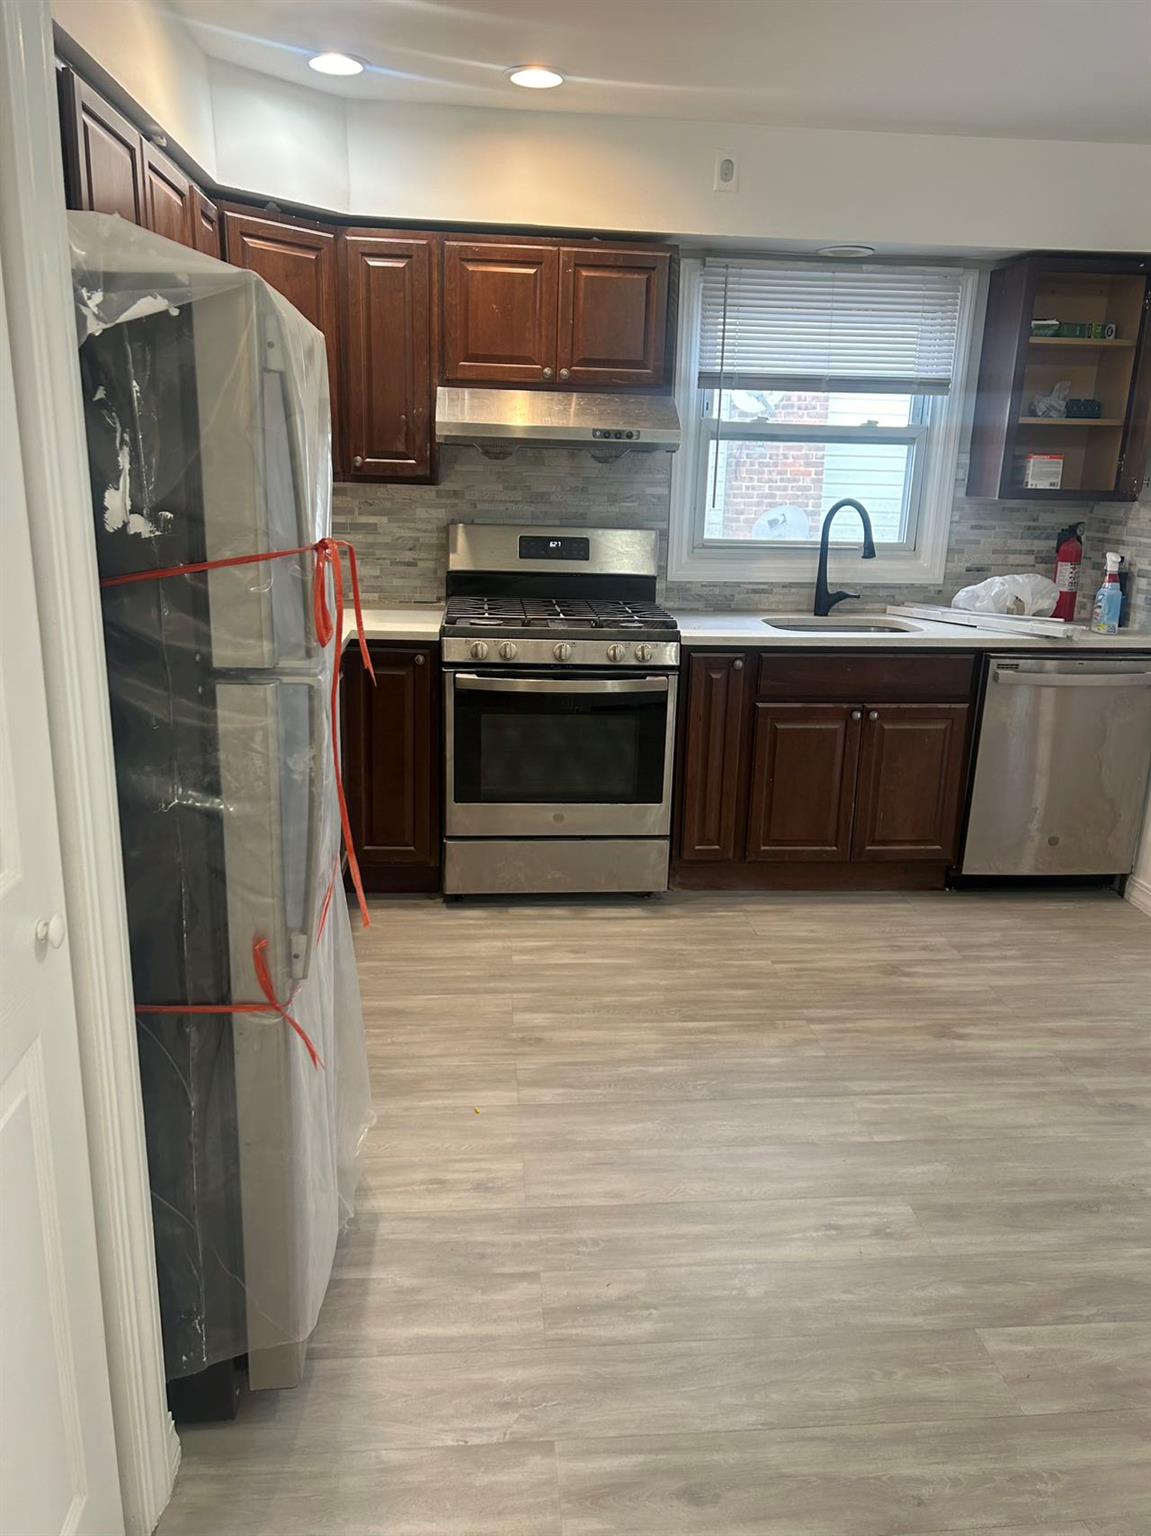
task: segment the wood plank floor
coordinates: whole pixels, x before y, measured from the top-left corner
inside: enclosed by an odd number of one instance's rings
[[[358,945],[378,1117],[367,1148],[357,1219],[346,1234],[301,1388],[247,1399],[238,1423],[184,1432],[184,1466],[160,1536],[731,1536],[1147,1536],[1151,1531],[1151,1156],[1151,922],[1110,894],[672,897],[649,902],[448,906],[422,899],[381,901]]]

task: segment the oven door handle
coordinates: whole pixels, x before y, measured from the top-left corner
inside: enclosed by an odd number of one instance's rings
[[[498,677],[462,673],[454,673],[455,688],[465,691],[481,691],[505,693],[623,694],[638,693],[666,693],[670,690],[667,677],[579,679],[566,677],[542,678]]]

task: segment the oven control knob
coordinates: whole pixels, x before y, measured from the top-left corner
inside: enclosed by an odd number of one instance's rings
[[[626,647],[618,643],[612,643],[607,648],[606,656],[608,660],[614,663],[623,662],[626,658]]]
[[[506,661],[511,661],[517,656],[518,650],[516,644],[510,641],[505,641],[499,645],[499,654],[502,659]]]
[[[640,642],[635,648],[635,654],[636,660],[642,663],[647,663],[652,660],[653,652],[653,648],[651,644],[646,642]]]
[[[487,657],[489,648],[487,643],[481,640],[478,640],[471,643],[469,649],[469,653],[472,659],[477,660],[483,660]]]
[[[572,645],[568,642],[561,641],[556,643],[553,648],[553,655],[556,661],[561,662],[567,661],[570,657],[572,653]]]

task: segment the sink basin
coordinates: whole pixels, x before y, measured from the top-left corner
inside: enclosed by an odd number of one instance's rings
[[[912,622],[869,615],[843,616],[780,615],[762,620],[766,627],[786,633],[871,634],[885,633],[922,634],[922,627]]]

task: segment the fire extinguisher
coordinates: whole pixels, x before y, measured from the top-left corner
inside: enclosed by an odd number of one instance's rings
[[[1059,590],[1059,595],[1051,617],[1069,622],[1074,619],[1083,553],[1083,538],[1086,524],[1081,522],[1062,529],[1057,536],[1057,550],[1054,580]]]

